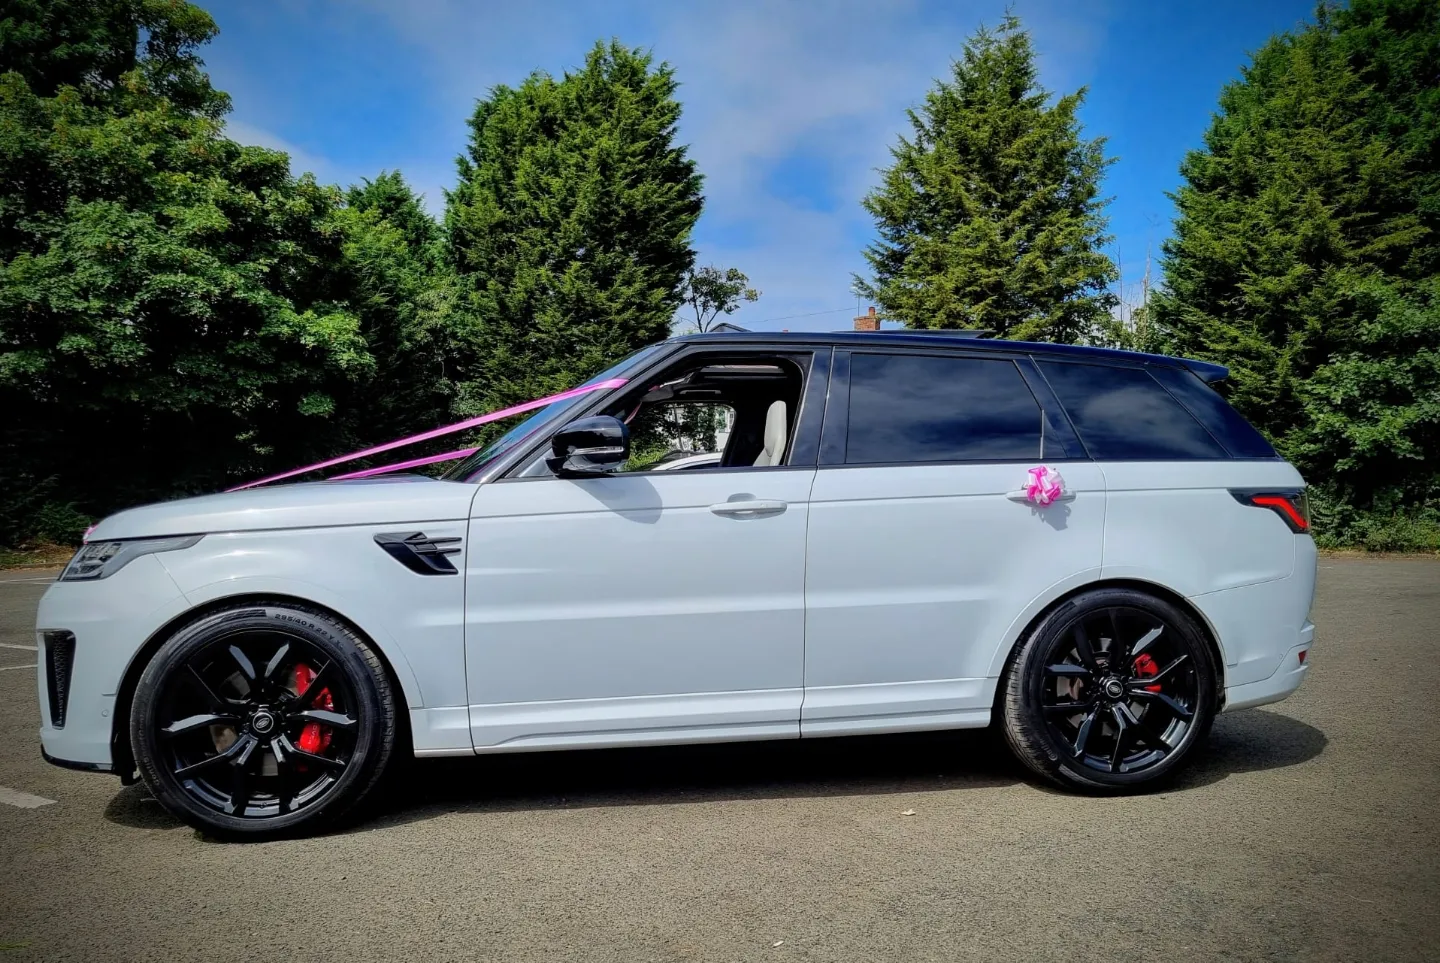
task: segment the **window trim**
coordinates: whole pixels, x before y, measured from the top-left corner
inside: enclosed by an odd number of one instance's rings
[[[1031,355],[1016,360],[1017,366],[1042,408],[1042,459],[1046,462],[1065,462],[1094,461],[1068,414],[1049,384],[1041,375]],[[1052,436],[1058,446],[1062,447],[1065,454],[1050,454]]]
[[[679,343],[678,350],[660,355],[648,366],[632,374],[627,385],[612,392],[597,392],[574,410],[571,416],[527,445],[517,445],[513,456],[475,483],[523,483],[557,480],[552,474],[520,477],[515,474],[531,463],[540,452],[549,450],[551,440],[556,432],[572,421],[589,416],[612,403],[635,383],[650,379],[686,359],[713,356],[731,357],[757,355],[792,360],[800,369],[804,384],[786,465],[757,467],[753,465],[706,469],[704,475],[762,471],[766,472],[800,470],[813,471],[827,392],[833,349],[823,345]],[[649,477],[653,474],[692,477],[694,473],[640,472],[614,473],[614,478]]]
[[[848,469],[943,466],[1024,464],[1090,461],[1088,457],[1046,457],[1044,453],[1051,420],[1043,399],[1026,375],[1025,366],[1030,357],[1022,351],[969,350],[948,350],[932,346],[909,348],[903,346],[877,345],[873,348],[868,346],[836,348],[833,362],[830,395],[827,403],[819,455],[819,467],[823,469],[841,468]],[[882,462],[850,463],[845,461],[848,445],[848,425],[850,404],[851,362],[853,354],[888,355],[1010,362],[1015,366],[1023,384],[1030,392],[1039,412],[1041,443],[1039,456],[1028,458],[909,460]],[[1084,450],[1077,442],[1077,450]]]

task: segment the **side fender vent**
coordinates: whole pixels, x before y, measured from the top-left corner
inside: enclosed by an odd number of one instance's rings
[[[460,553],[460,537],[431,538],[422,532],[407,533],[381,533],[374,536],[375,543],[409,569],[421,575],[455,575],[459,572],[448,557]]]

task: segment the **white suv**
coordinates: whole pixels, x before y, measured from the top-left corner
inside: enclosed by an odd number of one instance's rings
[[[359,804],[397,751],[428,757],[547,749],[829,736],[999,725],[1020,759],[1042,776],[1078,790],[1117,791],[1170,776],[1204,738],[1217,711],[1279,701],[1306,675],[1316,564],[1301,476],[1210,387],[1226,370],[1206,363],[1086,348],[889,332],[865,334],[731,334],[682,337],[642,350],[588,384],[610,386],[552,403],[438,479],[412,475],[281,485],[135,508],[102,520],[39,606],[41,736],[47,758],[60,765],[139,776],[174,814],[216,835],[253,836],[312,829]],[[630,436],[683,406],[721,404],[731,427],[716,466],[689,470],[630,470]]]

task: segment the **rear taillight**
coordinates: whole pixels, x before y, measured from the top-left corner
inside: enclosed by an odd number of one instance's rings
[[[1304,491],[1287,491],[1248,489],[1231,489],[1231,494],[1238,501],[1246,505],[1270,510],[1282,518],[1290,529],[1297,534],[1308,533],[1310,528],[1310,514],[1308,500]]]

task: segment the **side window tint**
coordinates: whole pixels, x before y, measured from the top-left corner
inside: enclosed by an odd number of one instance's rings
[[[1041,409],[1013,362],[1006,360],[858,353],[851,355],[846,464],[1037,459],[1041,451]]]
[[[1232,455],[1242,458],[1274,458],[1278,455],[1265,437],[1221,397],[1219,393],[1190,371],[1182,368],[1154,367],[1152,372],[1211,433],[1222,442]]]
[[[1063,363],[1041,361],[1039,365],[1093,458],[1103,460],[1202,460],[1227,458],[1224,448],[1143,368]]]

